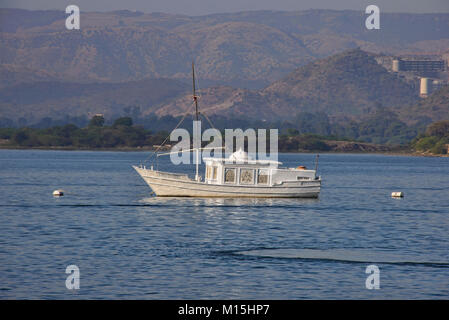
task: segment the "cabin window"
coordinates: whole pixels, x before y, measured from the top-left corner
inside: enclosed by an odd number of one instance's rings
[[[225,183],[235,183],[236,177],[236,169],[232,168],[226,168],[225,171]]]
[[[259,169],[258,172],[258,184],[262,184],[267,185],[268,183],[268,170]]]
[[[241,169],[240,174],[240,184],[254,184],[254,170],[252,169]]]
[[[214,166],[213,169],[212,179],[215,180],[217,180],[217,174],[218,168]]]
[[[206,166],[206,179],[209,180],[211,179],[211,168],[212,170],[211,166]]]

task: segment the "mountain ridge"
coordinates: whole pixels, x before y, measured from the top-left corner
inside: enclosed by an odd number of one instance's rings
[[[259,90],[252,90],[227,86],[202,87],[198,88],[199,102],[201,111],[209,116],[218,116],[228,118],[256,119],[271,122],[281,120],[288,120],[300,112],[324,113],[334,122],[345,122],[364,119],[383,107],[399,114],[402,121],[412,124],[419,122],[428,122],[444,116],[446,96],[434,101],[442,107],[438,112],[431,112],[435,107],[431,105],[425,108],[419,106],[433,98],[420,100],[415,84],[407,82],[377,63],[375,59],[376,55],[355,48],[327,58],[319,59],[293,71],[281,79]],[[116,117],[124,114],[125,108],[137,108],[139,117],[144,117],[154,114],[158,116],[181,116],[192,110],[191,83],[166,78],[110,83],[76,83],[59,81],[22,83],[0,88],[0,115],[14,120],[31,114],[36,118],[51,117],[55,118],[62,117],[64,111],[67,115],[76,116],[91,113],[102,113]],[[416,109],[415,114],[419,115],[419,110],[426,110],[427,118],[415,120],[407,111],[412,107]]]
[[[383,13],[381,30],[368,30],[363,26],[367,15],[362,11],[313,10],[301,11],[255,11],[208,15],[195,17],[157,13],[148,13],[125,11],[101,12],[82,12],[81,30],[65,30],[65,13],[57,11],[31,11],[16,9],[0,9],[0,64],[20,66],[56,74],[58,78],[73,82],[92,81],[104,81],[115,82],[164,77],[179,79],[189,79],[188,67],[194,57],[201,80],[224,85],[232,85],[237,82],[240,87],[259,89],[281,78],[292,70],[316,59],[326,57],[345,50],[359,47],[368,51],[395,54],[402,52],[419,52],[444,50],[440,43],[449,43],[449,14],[409,14]]]
[[[261,90],[229,89],[209,88],[204,90],[201,101],[204,113],[221,115],[231,111],[235,116],[260,117],[267,119],[289,119],[292,115],[302,112],[324,112],[337,120],[343,120],[349,118],[359,118],[374,111],[380,107],[387,107],[395,109],[416,103],[418,99],[418,93],[414,87],[397,76],[389,72],[375,61],[374,56],[359,49],[354,49],[326,58],[317,60],[295,70]],[[188,96],[181,97],[162,106],[155,114],[162,115],[180,115],[188,109]]]

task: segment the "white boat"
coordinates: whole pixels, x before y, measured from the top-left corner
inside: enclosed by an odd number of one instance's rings
[[[227,158],[204,158],[206,164],[204,181],[200,178],[196,180],[184,174],[164,172],[141,166],[132,166],[151,188],[157,196],[172,197],[215,197],[234,198],[238,197],[257,198],[317,198],[320,192],[321,178],[316,176],[316,170],[308,170],[301,166],[297,168],[285,168],[279,167],[280,162],[265,160],[252,160],[245,151],[239,150]]]
[[[149,169],[142,165],[133,167],[142,178],[151,188],[156,196],[165,197],[209,197],[234,198],[317,198],[320,192],[321,182],[321,177],[316,175],[316,170],[307,170],[303,165],[296,168],[285,168],[279,167],[282,163],[277,161],[269,160],[254,160],[247,153],[240,149],[232,154],[227,158],[204,158],[205,165],[205,179],[201,178],[198,173],[199,148],[186,151],[196,151],[196,173],[195,178],[191,178],[187,174],[183,174],[154,170],[152,165]],[[196,120],[198,120],[198,110],[197,97],[195,91],[195,84],[194,69],[192,63],[193,83],[193,96],[195,104]]]

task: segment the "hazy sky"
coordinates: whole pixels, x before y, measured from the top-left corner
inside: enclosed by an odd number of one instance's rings
[[[449,12],[449,0],[0,0],[0,7],[10,7],[37,10],[53,9],[64,10],[67,5],[71,4],[75,4],[79,6],[81,11],[109,11],[122,9],[135,10],[146,12],[159,12],[174,13],[192,15],[199,15],[215,13],[256,10],[302,10],[314,8],[319,9],[335,9],[340,10],[344,9],[361,10],[363,11],[366,6],[372,4],[378,5],[381,11],[388,12],[413,12],[417,13],[432,12]]]

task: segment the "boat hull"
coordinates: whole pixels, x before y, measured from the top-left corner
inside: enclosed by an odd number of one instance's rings
[[[227,185],[209,184],[202,182],[198,182],[189,178],[185,175],[175,174],[147,169],[134,166],[133,167],[143,179],[151,188],[156,195],[162,197],[209,197],[232,198],[317,198],[320,192],[321,183],[321,179],[297,182],[285,182],[281,184],[273,186],[255,186]]]

